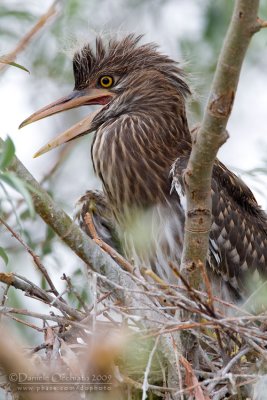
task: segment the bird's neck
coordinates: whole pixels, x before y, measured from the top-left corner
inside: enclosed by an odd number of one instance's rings
[[[145,209],[157,204],[166,202],[170,195],[171,184],[169,175],[171,167],[177,157],[190,153],[191,147],[191,139],[184,108],[181,104],[171,106],[165,103],[155,109],[145,109],[140,112],[134,112],[125,114],[101,126],[96,133],[92,148],[92,155],[95,171],[102,181],[104,189],[111,205],[117,213],[122,214],[124,210],[135,208]]]

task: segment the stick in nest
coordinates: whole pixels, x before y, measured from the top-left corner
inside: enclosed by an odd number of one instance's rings
[[[115,250],[101,239],[100,238],[97,233],[93,222],[92,215],[89,211],[85,214],[84,221],[88,229],[90,235],[96,244],[98,244],[102,250],[109,254],[111,258],[115,261],[124,269],[130,273],[134,273],[134,267],[123,257]]]

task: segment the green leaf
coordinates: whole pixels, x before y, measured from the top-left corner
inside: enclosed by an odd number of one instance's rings
[[[18,10],[14,8],[13,9],[11,8],[6,4],[1,4],[0,7],[0,12],[1,18],[5,17],[10,19],[12,18],[18,20],[33,22],[36,20],[37,16],[33,14],[34,13],[28,11]]]
[[[13,142],[11,138],[9,137],[8,136],[4,143],[3,150],[0,157],[0,170],[2,170],[9,166],[14,156],[15,152],[15,147]]]
[[[8,263],[8,257],[5,251],[1,246],[0,248],[0,256],[4,261],[7,266]]]
[[[30,214],[31,217],[33,217],[35,213],[34,210],[33,203],[29,192],[25,183],[13,173],[11,172],[5,172],[0,174],[0,180],[2,180],[14,189],[18,191],[24,198],[28,207]]]
[[[19,64],[12,61],[9,61],[9,60],[2,57],[0,57],[0,63],[6,64],[12,66],[23,70],[29,73],[31,72],[25,67]]]

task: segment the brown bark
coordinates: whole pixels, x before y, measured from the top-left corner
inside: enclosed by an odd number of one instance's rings
[[[228,137],[226,127],[233,105],[242,66],[249,43],[254,33],[261,29],[262,25],[257,17],[259,5],[259,0],[236,0],[232,18],[221,50],[208,101],[201,126],[194,136],[192,150],[188,164],[183,177],[186,189],[187,205],[183,254],[182,259],[182,267],[187,269],[190,282],[197,288],[202,278],[199,263],[205,264],[208,248],[209,233],[211,225],[211,184],[213,165],[219,149]]]

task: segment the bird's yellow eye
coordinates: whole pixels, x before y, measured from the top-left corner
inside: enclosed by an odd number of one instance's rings
[[[111,76],[107,75],[100,77],[99,82],[100,85],[104,88],[108,88],[112,86],[114,82],[113,78]]]

